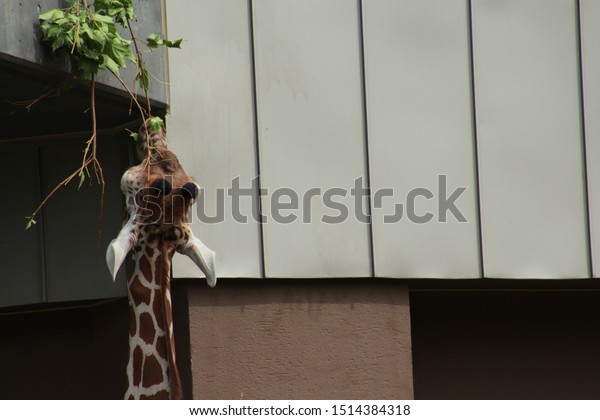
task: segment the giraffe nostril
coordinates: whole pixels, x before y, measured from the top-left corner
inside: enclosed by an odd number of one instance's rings
[[[194,199],[196,198],[198,191],[197,185],[193,183],[187,183],[183,185],[182,190],[182,195],[187,198]]]
[[[162,179],[158,179],[153,182],[150,186],[151,192],[152,195],[158,197],[170,194],[172,190],[172,185],[167,179],[163,178]]]

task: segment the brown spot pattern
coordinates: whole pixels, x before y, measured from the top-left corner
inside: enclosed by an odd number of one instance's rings
[[[163,378],[162,369],[158,361],[154,355],[150,355],[145,358],[143,379],[142,383],[142,387],[148,387],[162,383],[166,379]]]
[[[143,273],[145,278],[147,279],[151,279],[152,277],[152,269],[149,260],[142,254],[139,261],[139,268],[142,273]]]
[[[133,352],[133,383],[136,387],[140,384],[141,380],[142,369],[143,353],[140,347],[136,347]]]
[[[152,317],[149,313],[141,313],[139,321],[140,325],[139,326],[139,330],[140,338],[148,344],[154,344],[154,339],[156,335],[156,331]]]
[[[167,359],[167,349],[166,340],[164,336],[163,336],[158,339],[156,347],[157,353],[162,359],[168,360]]]
[[[135,274],[129,286],[131,296],[133,300],[133,304],[138,307],[141,303],[145,303],[150,306],[150,291],[142,284],[140,278]]]

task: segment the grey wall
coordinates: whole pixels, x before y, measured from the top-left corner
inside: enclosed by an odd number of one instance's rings
[[[51,54],[49,49],[41,43],[42,34],[38,18],[39,14],[52,9],[65,7],[65,2],[61,0],[40,0],[36,1],[4,0],[0,5],[0,58],[17,61],[26,64],[40,64],[46,66],[46,71],[69,71],[70,66],[66,56],[58,57]],[[133,2],[137,17],[132,27],[137,37],[144,39],[152,32],[163,33],[163,5],[161,0],[137,0]],[[151,54],[146,54],[145,58],[146,68],[160,81],[167,82],[166,57],[164,50],[160,49]],[[166,83],[151,83],[150,98],[164,104],[168,102]],[[118,81],[109,72],[103,72],[98,76],[98,81],[106,86],[126,93]],[[128,83],[132,83],[135,75],[134,67],[130,63],[127,69],[122,72],[121,77]],[[126,38],[131,36],[127,33],[123,33]]]

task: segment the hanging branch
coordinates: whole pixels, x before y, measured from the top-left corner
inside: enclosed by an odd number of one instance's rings
[[[84,152],[82,165],[63,180],[57,184],[53,190],[45,197],[33,213],[28,219],[26,229],[29,229],[32,225],[36,224],[35,218],[52,196],[61,188],[65,186],[76,177],[79,176],[79,181],[78,190],[82,186],[87,174],[90,176],[90,166],[91,166],[102,189],[100,203],[101,208],[100,225],[102,220],[102,211],[104,199],[104,187],[105,183],[102,168],[97,157],[97,124],[95,98],[95,76],[92,76],[90,88],[91,100],[92,128],[92,133],[90,138],[86,143],[86,148]]]
[[[104,175],[97,153],[97,122],[95,96],[96,76],[101,69],[106,69],[112,73],[128,93],[138,109],[143,121],[150,119],[150,124],[144,124],[148,141],[150,137],[149,132],[158,129],[162,129],[163,121],[158,117],[153,117],[149,96],[149,82],[148,75],[138,43],[130,24],[135,17],[132,0],[96,0],[91,7],[86,0],[67,0],[70,6],[63,9],[53,9],[39,15],[42,29],[44,33],[43,42],[50,46],[54,54],[65,53],[70,55],[74,70],[63,86],[48,91],[33,100],[22,102],[22,107],[28,110],[40,101],[55,92],[60,93],[61,88],[66,90],[79,82],[90,82],[90,106],[92,117],[92,134],[85,144],[81,165],[54,188],[27,219],[26,230],[36,224],[36,218],[51,197],[59,190],[75,178],[79,177],[78,190],[82,185],[86,178],[94,178],[101,186],[98,245],[100,244],[103,219],[104,193]],[[126,60],[136,65],[136,79],[144,91],[147,109],[142,107],[135,94],[126,84],[119,75],[119,69],[126,67]],[[152,34],[145,43],[151,49],[161,45],[178,48],[183,40],[171,41],[162,39],[160,35]],[[124,39],[117,30],[117,24],[129,30],[131,40]],[[135,56],[131,49],[132,42],[135,52]],[[148,157],[150,157],[150,147],[148,147]]]

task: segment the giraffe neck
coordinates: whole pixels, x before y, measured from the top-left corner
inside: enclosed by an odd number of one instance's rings
[[[181,383],[175,361],[175,354],[170,287],[170,266],[172,254],[160,239],[158,246],[151,246],[148,242],[142,241],[133,250],[135,265],[133,272],[128,282],[129,308],[130,316],[129,357],[127,368],[128,384],[125,399],[182,399]]]

